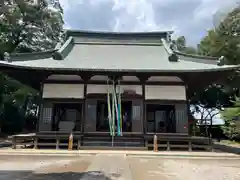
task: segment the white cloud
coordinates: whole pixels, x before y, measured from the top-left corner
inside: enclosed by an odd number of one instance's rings
[[[113,28],[114,31],[153,31],[162,30],[160,31],[169,30],[173,30],[173,27],[169,27],[163,24],[158,23],[157,25],[155,18],[155,14],[152,1],[146,0],[131,1],[123,0],[114,0],[115,4],[113,8],[113,11],[117,12],[118,16],[117,14],[115,21],[116,22],[114,27]]]
[[[66,26],[73,29],[118,31],[140,31],[175,30],[175,36],[183,35],[186,36],[190,44],[195,44],[199,42],[202,37],[206,34],[207,30],[213,27],[213,15],[217,12],[225,12],[235,5],[239,0],[60,0],[60,2],[63,6],[64,10],[64,17]]]
[[[219,0],[220,1],[214,0],[202,0],[201,4],[199,6],[195,11],[194,19],[198,21],[203,20],[210,19],[212,20],[214,26],[214,23],[218,24],[221,19],[225,17],[230,10],[236,5],[238,1],[240,2],[240,0]]]

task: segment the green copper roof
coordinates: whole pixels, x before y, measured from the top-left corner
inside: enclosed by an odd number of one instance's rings
[[[128,72],[132,71],[137,72],[186,72],[219,71],[230,70],[239,67],[235,66],[217,66],[217,58],[211,58],[198,56],[194,56],[172,51],[168,43],[167,33],[159,32],[161,33],[142,33],[131,35],[131,33],[99,33],[89,32],[81,35],[81,32],[69,31],[68,34],[68,38],[62,46],[55,50],[41,53],[21,54],[11,54],[9,61],[0,61],[0,67],[6,66],[16,68],[27,68],[43,70],[56,70],[79,71],[121,71]]]

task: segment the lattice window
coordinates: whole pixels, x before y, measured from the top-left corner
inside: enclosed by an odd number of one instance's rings
[[[50,124],[52,120],[52,108],[43,108],[43,123],[46,124]]]

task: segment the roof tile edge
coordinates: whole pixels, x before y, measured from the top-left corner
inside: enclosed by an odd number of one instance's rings
[[[7,52],[4,53],[4,59],[2,60],[10,62],[21,61],[29,61],[39,59],[47,58],[51,58],[53,53],[56,51],[54,50],[47,50],[49,51],[36,52],[20,53],[10,53],[10,54]]]

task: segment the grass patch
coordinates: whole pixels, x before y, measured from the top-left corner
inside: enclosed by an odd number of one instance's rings
[[[232,146],[234,146],[237,147],[235,146],[240,147],[240,142],[236,141],[227,140],[223,140],[219,142],[222,144],[228,145]]]

